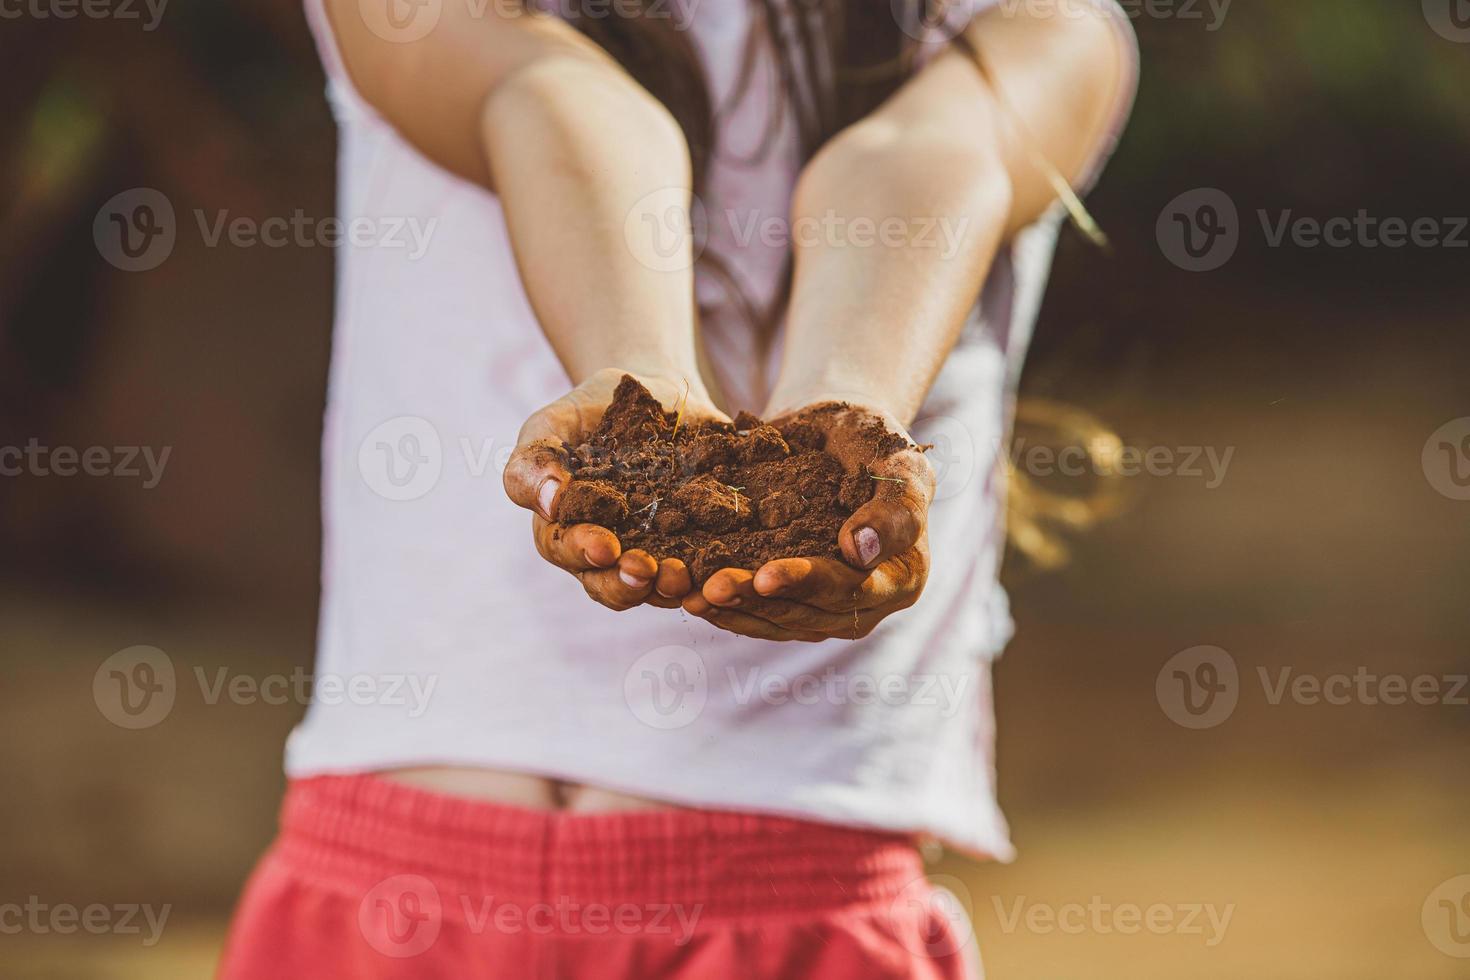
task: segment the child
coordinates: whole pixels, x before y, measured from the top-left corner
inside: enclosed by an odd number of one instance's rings
[[[916,841],[934,837],[972,854],[1007,859],[1012,851],[994,797],[989,665],[1011,630],[997,571],[1002,550],[1003,462],[1011,402],[1062,213],[1058,191],[1090,183],[1127,113],[1136,74],[1128,22],[1112,3],[978,4],[939,12],[908,2],[570,2],[554,17],[505,1],[307,0],[341,130],[340,191],[344,218],[434,228],[423,254],[356,243],[343,247],[323,458],[325,543],[317,700],[289,742],[281,835],[246,889],[222,964],[223,977],[958,977],[974,975],[973,949],[924,878]],[[944,431],[970,463],[936,478],[922,453],[898,453],[880,474],[902,485],[856,511],[838,536],[843,562],[784,558],[753,572],[727,568],[695,590],[681,562],[623,548],[606,528],[554,523],[568,475],[555,448],[591,430],[626,372],[692,422],[750,410],[768,419],[839,399],[852,407],[838,426],[875,418],[901,434]],[[425,699],[339,696],[360,678],[412,680]],[[497,451],[511,448],[501,493],[484,477]]]

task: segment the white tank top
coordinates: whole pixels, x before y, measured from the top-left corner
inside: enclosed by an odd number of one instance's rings
[[[1012,631],[1005,596],[996,579],[1003,548],[1004,447],[1015,387],[1050,263],[1059,218],[1056,212],[1023,233],[999,256],[982,297],[912,429],[916,440],[932,444],[939,489],[930,516],[932,571],[922,599],[860,640],[778,644],[735,636],[677,611],[646,607],[618,614],[592,603],[575,579],[541,559],[532,545],[529,513],[510,504],[500,474],[526,416],[570,387],[537,323],[518,278],[498,198],[436,167],[410,146],[352,89],[319,0],[306,0],[340,130],[339,213],[364,231],[339,251],[336,319],[323,444],[324,549],[314,703],[288,741],[286,767],[292,777],[426,765],[466,765],[535,773],[693,806],[760,811],[848,825],[933,834],[971,853],[1007,859],[1012,851],[994,793],[990,664]],[[788,114],[773,151],[757,164],[746,163],[766,129],[771,63],[767,53],[745,98],[724,114],[705,199],[713,249],[758,300],[775,291],[786,251],[748,236],[751,218],[785,217],[797,169],[796,137]],[[719,106],[734,87],[750,24],[750,4],[720,0],[693,5],[692,29]],[[715,362],[750,365],[754,342],[722,284],[700,278],[702,322]],[[738,407],[759,411],[771,365],[719,379]]]

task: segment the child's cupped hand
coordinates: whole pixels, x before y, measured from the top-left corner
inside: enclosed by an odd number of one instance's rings
[[[885,617],[915,604],[923,590],[930,567],[926,516],[935,491],[935,476],[921,449],[914,446],[904,426],[887,411],[848,403],[835,411],[832,402],[819,402],[776,418],[777,426],[796,418],[821,430],[826,451],[837,457],[847,473],[867,471],[877,482],[873,498],[856,510],[839,530],[838,543],[844,560],[794,557],[771,560],[755,572],[737,568],[722,569],[684,599],[683,609],[726,630],[762,639],[816,641],[834,638],[855,639],[868,635]],[[911,447],[874,461],[870,456],[871,442],[860,434],[874,422],[906,438]]]
[[[538,552],[548,561],[578,577],[589,597],[618,612],[644,603],[674,609],[693,587],[686,564],[676,558],[657,559],[640,549],[624,551],[617,536],[609,529],[591,523],[565,524],[556,521],[561,493],[570,481],[566,445],[578,445],[596,429],[622,376],[632,374],[671,412],[681,405],[688,423],[727,419],[699,388],[691,389],[688,378],[604,369],[593,374],[562,397],[532,414],[521,428],[515,450],[504,471],[504,487],[513,502],[533,512],[533,535]]]
[[[775,558],[756,571],[729,567],[714,573],[697,592],[689,570],[679,558],[658,559],[641,549],[624,550],[614,531],[592,523],[565,524],[556,520],[562,492],[571,480],[566,447],[579,445],[597,428],[625,371],[611,369],[599,372],[531,416],[524,425],[504,475],[505,489],[515,503],[533,512],[533,537],[541,557],[576,576],[591,599],[619,612],[643,604],[683,609],[725,630],[759,639],[815,641],[865,637],[887,616],[910,606],[918,600],[928,576],[927,512],[934,493],[934,475],[920,448],[912,447],[874,460],[871,441],[860,434],[876,421],[889,432],[908,435],[897,419],[883,410],[846,403],[839,408],[825,400],[778,417],[777,424],[798,420],[821,431],[823,445],[849,473],[866,472],[875,480],[874,495],[848,518],[837,535],[843,561],[816,557]],[[669,412],[682,405],[686,424],[727,419],[704,394],[688,392],[687,378],[634,375]]]

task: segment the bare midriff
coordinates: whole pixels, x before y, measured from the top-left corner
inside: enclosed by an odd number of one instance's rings
[[[414,767],[380,772],[381,777],[439,793],[535,809],[589,812],[630,810],[669,809],[671,804],[599,787],[510,771],[464,767]]]

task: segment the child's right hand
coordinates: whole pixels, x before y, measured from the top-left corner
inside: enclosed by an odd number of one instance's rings
[[[633,372],[606,368],[593,374],[570,392],[530,416],[521,429],[516,448],[504,471],[504,486],[512,502],[533,512],[533,536],[541,557],[578,577],[590,598],[618,612],[645,603],[668,608],[676,607],[693,586],[688,570],[681,560],[669,557],[660,562],[643,550],[624,551],[612,530],[593,524],[564,525],[555,521],[561,492],[571,479],[564,444],[576,445],[586,440],[599,423],[622,376]],[[714,406],[698,378],[632,374],[671,412],[683,401],[686,423],[729,419]]]

